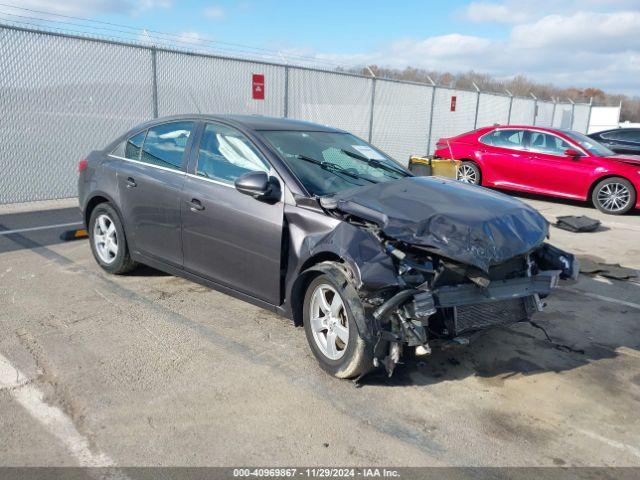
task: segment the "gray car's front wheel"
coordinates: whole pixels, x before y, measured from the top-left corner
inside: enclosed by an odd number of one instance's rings
[[[306,336],[312,351],[322,368],[338,378],[353,378],[365,373],[373,367],[373,347],[361,336],[353,314],[364,315],[364,310],[353,288],[339,268],[328,268],[323,274],[313,279],[308,286],[304,301],[303,319]]]
[[[92,212],[89,221],[88,230],[92,252],[97,262],[105,271],[115,274],[124,274],[134,269],[137,264],[130,257],[123,226],[115,209],[108,203],[98,204]]]

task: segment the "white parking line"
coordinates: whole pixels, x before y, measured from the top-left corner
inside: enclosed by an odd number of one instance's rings
[[[80,226],[84,224],[81,222],[75,222],[71,223],[62,224],[32,227],[12,230],[0,231],[0,235],[7,235],[26,232],[58,228],[76,226]]]
[[[640,449],[632,445],[626,444],[603,436],[594,432],[578,428],[577,431],[595,440],[599,441],[608,445],[614,448],[627,451],[640,459]]]
[[[570,287],[560,286],[559,289],[565,291],[592,298],[612,303],[614,303],[632,308],[640,310],[640,304],[635,303],[622,300],[611,297],[605,296],[576,289]]]
[[[4,356],[0,355],[0,389],[7,389],[9,393],[27,412],[52,434],[59,439],[82,467],[110,467],[116,464],[106,455],[100,452],[94,453],[90,450],[88,441],[75,427],[71,419],[61,410],[44,402],[42,392],[28,381],[26,376],[11,364]]]

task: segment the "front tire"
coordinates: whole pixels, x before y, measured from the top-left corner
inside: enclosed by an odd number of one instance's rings
[[[636,202],[636,192],[631,183],[626,179],[619,177],[611,177],[600,181],[594,188],[592,194],[592,202],[597,209],[604,213],[614,215],[621,215],[633,208]]]
[[[108,203],[102,203],[95,207],[91,214],[88,227],[88,230],[92,252],[98,264],[106,271],[113,274],[121,274],[128,273],[136,267],[137,263],[132,260],[130,256],[122,223],[115,209]]]
[[[457,178],[460,182],[476,185],[481,185],[481,173],[478,165],[471,161],[463,161],[459,168]]]
[[[373,368],[373,346],[362,337],[355,320],[354,311],[359,315],[364,315],[364,309],[353,286],[352,286],[338,267],[330,267],[323,273],[313,279],[307,287],[303,308],[303,323],[308,342],[314,355],[323,369],[336,377],[345,379],[360,376]]]

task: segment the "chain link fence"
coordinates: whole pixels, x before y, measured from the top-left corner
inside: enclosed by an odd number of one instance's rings
[[[534,120],[534,125],[544,127],[552,127],[555,114],[556,103],[548,101],[539,101],[539,99],[536,103],[536,112]]]
[[[291,67],[288,67],[288,81],[287,116],[294,119],[303,120],[331,126],[349,131],[358,136],[366,139],[369,135],[372,106],[373,82],[369,78],[352,75]]]
[[[156,58],[157,111],[159,116],[164,116],[189,113],[208,113],[212,112],[224,114],[238,113],[280,117],[284,116],[285,77],[286,73],[285,67],[267,64],[259,65],[237,60],[207,57],[200,55],[152,50]],[[242,88],[254,73],[263,73],[268,80],[269,94],[261,101],[252,100],[252,92],[250,88]]]
[[[463,90],[286,65],[221,57],[209,54],[118,42],[8,26],[0,26],[0,109],[0,204],[70,197],[76,196],[77,162],[91,150],[101,148],[122,132],[150,118],[182,113],[223,113],[254,114],[299,119],[341,128],[369,141],[402,163],[406,163],[410,155],[432,153],[439,138],[453,136],[476,128],[498,124],[553,126],[587,132],[591,105],[551,102],[502,94]],[[252,78],[256,74],[264,77],[264,99],[255,99],[252,93]]]
[[[425,152],[428,148],[427,139],[430,123],[433,88],[425,85],[398,83],[394,81],[375,79],[375,93],[373,104],[373,112],[370,142],[394,158],[401,160],[406,160],[413,154]]]
[[[74,40],[58,36],[2,28],[0,32],[0,132],[0,204],[77,196],[77,163],[89,150],[102,147],[126,129],[153,116],[152,89],[150,79],[152,75],[152,58],[149,50],[120,45]]]

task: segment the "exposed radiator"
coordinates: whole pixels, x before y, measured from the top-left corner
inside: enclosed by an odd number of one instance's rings
[[[528,305],[531,301],[530,298],[518,298],[480,304],[454,307],[454,313],[455,335],[496,326],[504,325],[526,320],[528,319]]]

